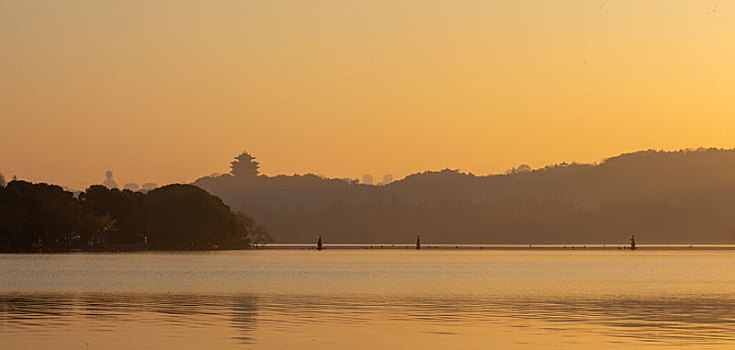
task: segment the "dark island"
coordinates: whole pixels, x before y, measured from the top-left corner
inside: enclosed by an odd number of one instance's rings
[[[55,185],[22,181],[13,181],[0,184],[0,252],[124,251],[149,249],[158,250],[186,250],[239,249],[263,245],[271,240],[264,227],[255,223],[249,216],[234,212],[219,198],[194,185],[174,184],[158,188],[146,193],[126,190],[110,189],[100,185],[95,185],[76,195]]]

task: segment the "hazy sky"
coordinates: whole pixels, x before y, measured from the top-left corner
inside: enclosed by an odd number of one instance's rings
[[[83,188],[104,179],[104,170],[113,169],[118,182],[187,182],[214,172],[226,172],[231,158],[245,148],[256,156],[267,174],[311,172],[327,176],[357,178],[369,172],[378,180],[388,171],[399,177],[417,171],[450,167],[481,174],[496,173],[524,162],[534,167],[565,161],[593,162],[618,153],[650,148],[669,149],[704,146],[735,147],[735,1],[566,1],[428,1],[254,1],[128,0],[124,1],[0,0],[0,173]]]

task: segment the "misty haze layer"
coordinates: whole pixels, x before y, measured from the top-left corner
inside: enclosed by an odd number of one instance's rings
[[[735,150],[700,149],[674,152],[645,151],[609,158],[599,164],[560,164],[534,170],[521,167],[502,175],[477,176],[448,169],[411,175],[402,180],[383,186],[364,185],[353,181],[323,178],[315,175],[273,176],[257,175],[258,164],[248,155],[233,162],[233,174],[199,178],[194,184],[220,197],[236,211],[247,212],[270,230],[276,242],[313,242],[319,233],[329,243],[412,243],[418,234],[425,243],[625,243],[632,233],[643,243],[732,243],[735,238]]]

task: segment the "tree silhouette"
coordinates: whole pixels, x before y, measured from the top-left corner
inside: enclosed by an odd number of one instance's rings
[[[245,240],[249,240],[252,245],[256,247],[261,248],[267,244],[273,242],[273,239],[265,227],[265,226],[257,224],[250,216],[242,213],[237,213],[236,216],[240,226],[241,233],[240,237]]]
[[[0,189],[0,208],[4,208],[0,214],[0,249],[9,250],[23,250],[28,251],[40,249],[53,251],[58,250],[69,250],[72,240],[78,239],[80,231],[79,226],[82,209],[78,202],[71,192],[64,191],[60,186],[50,185],[44,183],[34,184],[23,181],[13,181],[5,187]]]
[[[191,185],[174,184],[165,186],[151,191],[147,196],[145,202],[150,214],[150,247],[169,249],[209,249],[215,246],[220,247],[243,247],[248,245],[247,238],[243,238],[243,229],[240,222],[228,206],[223,203],[221,199],[210,194],[201,188]]]
[[[148,247],[155,249],[219,249],[246,248],[251,240],[261,246],[272,241],[264,227],[245,215],[240,220],[221,199],[193,185],[171,185],[162,187],[146,193],[106,188],[100,185],[91,186],[77,197],[59,186],[18,181],[13,181],[0,189],[0,252],[67,251],[74,249],[87,250],[133,250]]]
[[[144,207],[145,194],[128,190],[110,189],[102,185],[92,185],[84,192],[79,195],[79,200],[84,208],[88,211],[98,216],[108,215],[114,219],[113,229],[121,230],[114,239],[117,244],[132,244],[141,240],[148,227],[147,218],[147,213]]]

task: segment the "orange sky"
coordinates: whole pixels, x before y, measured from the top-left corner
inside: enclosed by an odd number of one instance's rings
[[[188,182],[210,173],[227,171],[230,159],[245,148],[256,156],[267,174],[311,172],[327,176],[357,178],[369,172],[377,179],[390,172],[398,178],[412,172],[449,167],[480,174],[497,173],[524,162],[534,167],[565,161],[593,162],[618,153],[650,148],[735,147],[735,3],[723,1],[517,1],[196,1],[190,0],[118,1],[0,0],[0,173],[79,188],[103,181],[105,169],[113,169],[118,182]]]

